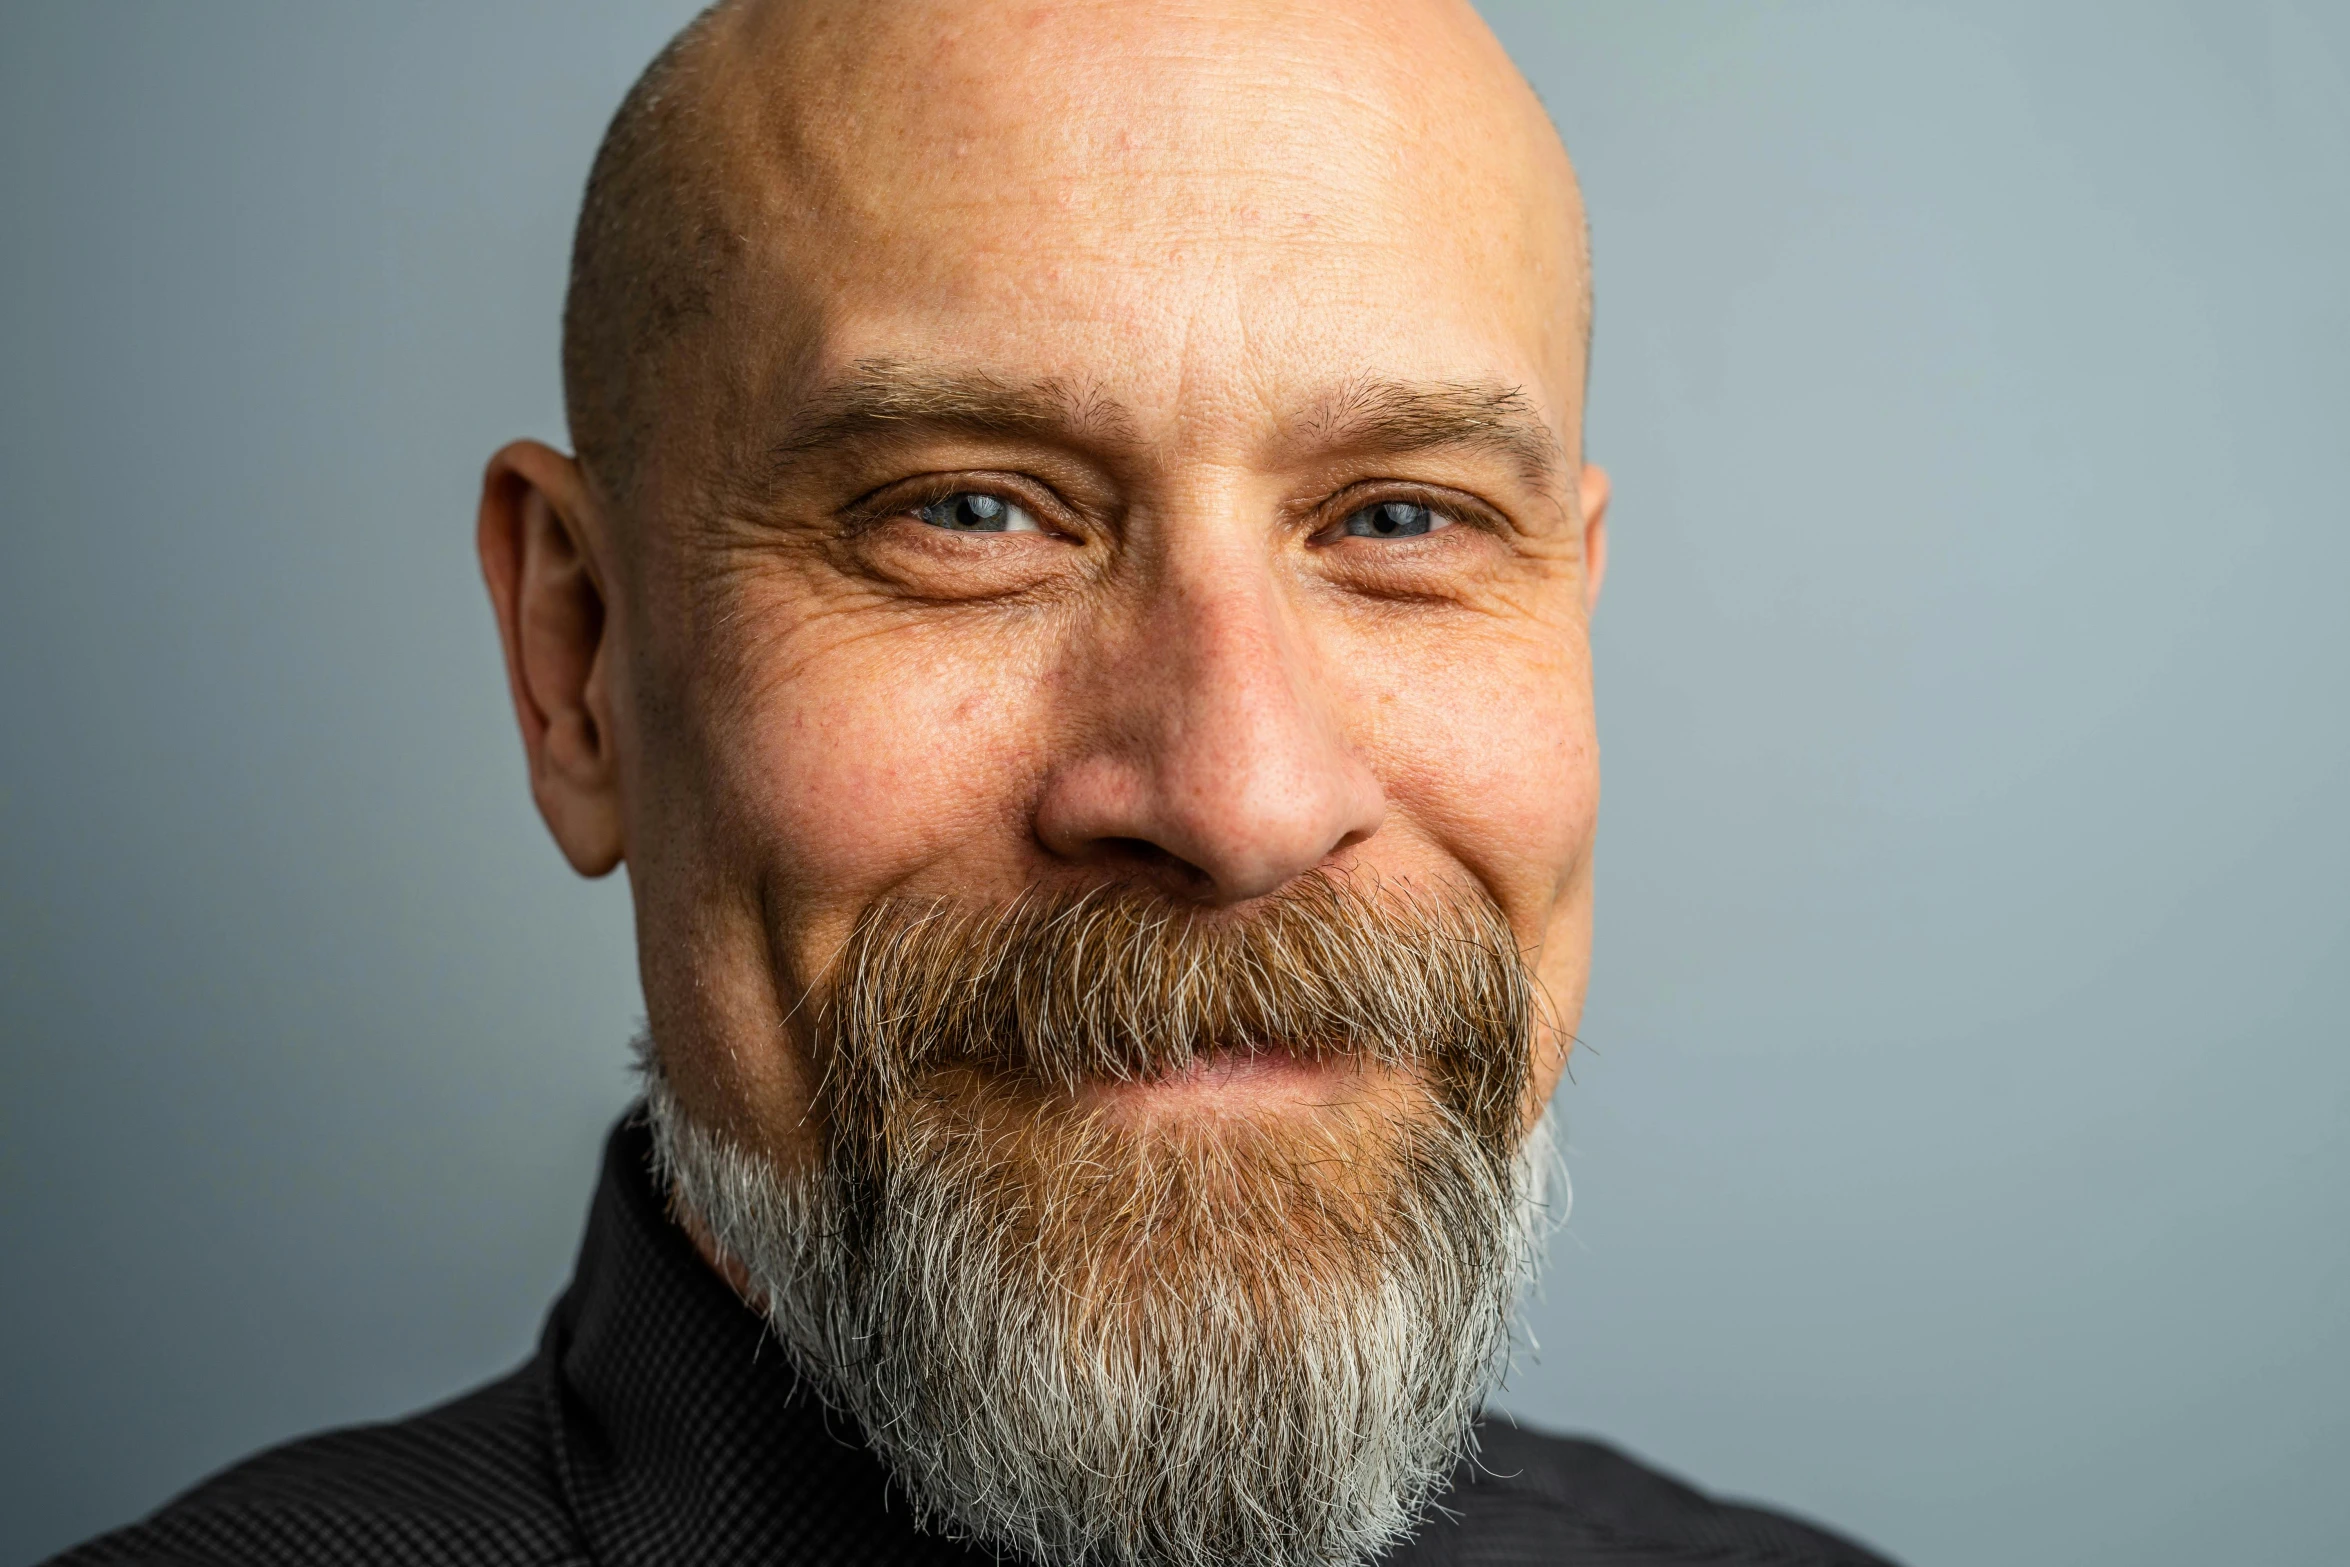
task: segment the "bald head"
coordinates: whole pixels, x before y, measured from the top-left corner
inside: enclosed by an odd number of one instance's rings
[[[1228,287],[1257,286],[1285,271],[1267,252],[1411,246],[1464,251],[1470,272],[1541,316],[1543,370],[1578,413],[1590,318],[1583,216],[1571,169],[1540,103],[1469,5],[1448,0],[1227,0],[1185,5],[1079,0],[1015,7],[964,0],[728,0],[699,16],[653,62],[620,106],[595,159],[578,228],[565,316],[563,373],[574,441],[595,486],[627,511],[640,465],[674,417],[703,418],[714,394],[759,399],[806,380],[841,290],[892,286],[984,296],[991,281],[970,271],[1099,267],[1221,269]]]

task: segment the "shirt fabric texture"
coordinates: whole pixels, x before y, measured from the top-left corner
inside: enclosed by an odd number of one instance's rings
[[[147,1520],[65,1552],[50,1567],[801,1567],[968,1567],[1001,1557],[915,1528],[905,1499],[846,1419],[829,1411],[799,1377],[765,1323],[706,1265],[669,1215],[652,1177],[650,1135],[632,1114],[611,1135],[574,1278],[550,1314],[537,1354],[515,1373],[412,1418],[316,1435],[260,1454],[201,1484]],[[1717,1567],[1891,1567],[1871,1551],[1782,1514],[1714,1500],[1599,1443],[1540,1434],[1491,1417],[1479,1425],[1480,1449],[1410,1540],[1381,1567],[1638,1567],[1702,1563]]]

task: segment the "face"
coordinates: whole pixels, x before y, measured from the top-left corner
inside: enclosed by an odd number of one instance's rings
[[[584,869],[625,859],[636,895],[649,1019],[687,1103],[784,1155],[806,1128],[815,1073],[790,1015],[863,912],[885,897],[1005,900],[1034,890],[1145,882],[1190,907],[1234,917],[1301,877],[1338,874],[1406,887],[1469,885],[1499,905],[1550,994],[1530,1117],[1554,1083],[1583,990],[1596,781],[1585,629],[1600,564],[1603,481],[1580,465],[1579,222],[1562,153],[1489,37],[1441,11],[1159,13],[1076,6],[933,16],[919,6],[741,18],[715,88],[739,151],[729,187],[744,238],[712,323],[678,351],[707,368],[689,405],[666,412],[626,507],[529,448],[504,455],[484,518],[494,587],[504,570],[526,732],[555,730],[533,769],[550,822]],[[1283,1112],[1298,1073],[1126,1090],[1118,1113]],[[545,680],[529,669],[534,584],[541,618],[591,635]],[[852,109],[810,115],[801,83]]]

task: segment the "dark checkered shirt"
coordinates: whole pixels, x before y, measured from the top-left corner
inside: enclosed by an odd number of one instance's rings
[[[649,1138],[632,1117],[611,1138],[575,1277],[552,1313],[536,1357],[508,1377],[410,1419],[315,1436],[259,1455],[202,1484],[146,1521],[67,1552],[52,1567],[680,1567],[981,1564],[992,1555],[915,1531],[881,1464],[801,1386],[761,1320],[708,1268],[669,1217],[649,1175]],[[1391,1567],[1678,1564],[1886,1567],[1880,1556],[1773,1512],[1716,1502],[1605,1447],[1487,1422],[1479,1462],[1469,1466]]]

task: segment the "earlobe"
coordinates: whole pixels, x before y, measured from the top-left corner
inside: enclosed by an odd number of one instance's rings
[[[625,849],[611,701],[606,576],[599,566],[591,499],[576,461],[537,442],[513,442],[493,457],[485,473],[477,533],[482,568],[500,630],[512,695],[537,805],[568,861],[584,876],[603,876],[623,860]]]
[[[1585,596],[1587,615],[1595,610],[1605,573],[1607,558],[1606,514],[1610,493],[1610,482],[1605,470],[1596,465],[1586,464],[1580,476],[1580,503],[1584,529]]]

